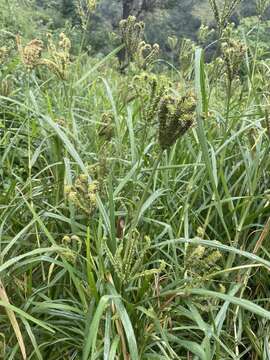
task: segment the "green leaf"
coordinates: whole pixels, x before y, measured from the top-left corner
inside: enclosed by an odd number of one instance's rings
[[[218,298],[233,304],[239,306],[248,311],[264,318],[270,320],[270,312],[264,309],[253,302],[252,302],[248,300],[221,293],[208,290],[204,289],[191,289],[188,291],[190,294],[204,296],[215,298]]]
[[[97,336],[100,323],[106,308],[108,307],[110,300],[112,300],[113,296],[105,295],[101,297],[95,312],[90,326],[84,342],[83,349],[83,353],[82,360],[88,360],[89,358],[90,352],[91,354],[91,360],[95,360],[95,351],[97,339]]]
[[[7,302],[0,300],[0,306],[2,306],[8,310],[10,310],[16,313],[27,320],[32,322],[50,332],[54,334],[56,332],[44,322],[35,318],[22,310],[19,308]]]
[[[108,284],[108,289],[113,296],[113,301],[115,305],[118,315],[120,318],[124,328],[126,337],[128,342],[131,359],[132,360],[139,360],[139,358],[137,344],[134,332],[131,321],[129,317],[126,309],[124,306],[120,296],[118,294],[114,287],[110,284]]]

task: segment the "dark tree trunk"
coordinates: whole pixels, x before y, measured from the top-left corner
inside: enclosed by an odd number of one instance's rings
[[[132,13],[134,2],[134,0],[122,0],[122,19],[127,19]],[[120,68],[124,69],[125,65],[126,51],[127,50],[123,49],[118,53],[118,59],[120,64]]]
[[[123,0],[123,8],[122,17],[123,19],[127,19],[132,13],[133,6],[134,4],[134,0]]]

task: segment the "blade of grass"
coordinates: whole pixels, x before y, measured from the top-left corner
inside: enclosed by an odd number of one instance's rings
[[[10,322],[13,329],[19,345],[23,359],[27,359],[26,350],[23,337],[17,320],[13,310],[6,307],[6,312]],[[0,299],[4,302],[8,304],[10,304],[10,302],[1,279],[0,280]]]
[[[208,174],[212,187],[217,206],[217,210],[222,224],[225,230],[228,239],[231,243],[230,233],[224,220],[224,216],[220,199],[219,193],[217,188],[213,170],[210,159],[205,130],[204,128],[202,115],[208,113],[208,104],[206,88],[206,82],[204,65],[203,52],[201,48],[197,48],[195,54],[195,73],[196,95],[198,100],[197,113],[197,134],[201,148],[204,160]]]

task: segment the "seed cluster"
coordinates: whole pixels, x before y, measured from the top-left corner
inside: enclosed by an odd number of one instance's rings
[[[209,0],[210,5],[212,9],[219,31],[220,35],[227,24],[229,19],[233,13],[236,7],[240,4],[241,0],[224,0],[223,4],[223,8],[221,10],[219,7],[216,0]]]
[[[221,44],[222,53],[223,59],[224,60],[227,72],[228,79],[231,83],[235,77],[238,73],[242,63],[243,63],[243,59],[247,51],[247,47],[241,42],[237,40],[232,39],[228,39],[227,41]]]
[[[145,26],[143,22],[137,22],[135,16],[130,16],[126,19],[124,19],[120,21],[119,25],[123,42],[124,43],[128,58],[129,61],[133,60],[136,53],[138,52],[139,46],[143,38]]]
[[[12,79],[8,78],[7,78],[0,80],[0,95],[6,97],[8,97],[11,93],[13,89],[13,84]]]
[[[101,119],[102,125],[100,126],[98,131],[98,135],[108,141],[113,137],[114,133],[114,129],[113,114],[110,112],[104,112],[101,117]]]
[[[59,41],[57,45],[53,41],[51,34],[47,34],[48,43],[47,48],[48,58],[43,58],[41,53],[45,50],[44,43],[38,39],[34,39],[28,43],[24,48],[22,45],[21,38],[17,35],[17,46],[22,62],[28,70],[32,70],[39,66],[45,66],[51,71],[59,78],[63,80],[67,79],[67,70],[70,63],[70,55],[71,43],[69,38],[62,32],[59,36]]]
[[[138,75],[134,76],[131,85],[131,90],[135,91],[135,96],[133,93],[130,98],[140,98],[143,104],[143,117],[145,124],[151,124],[155,119],[158,113],[159,105],[161,99],[170,88],[171,84],[165,76],[154,74],[148,71],[144,71]]]
[[[106,243],[106,238],[103,243],[104,250],[108,257],[119,279],[120,279],[123,285],[129,282],[143,277],[147,277],[152,276],[161,272],[165,269],[165,262],[161,260],[158,268],[145,269],[141,270],[143,266],[143,262],[145,257],[149,251],[151,245],[151,241],[150,237],[146,236],[142,239],[140,235],[135,229],[129,237],[124,239],[120,242],[114,255],[110,251]]]
[[[6,46],[2,46],[1,48],[0,46],[0,64],[3,64],[6,60],[8,56],[8,54],[9,52],[7,47]]]
[[[191,93],[187,95],[179,98],[174,96],[169,95],[165,95],[161,100],[159,106],[158,116],[159,124],[159,142],[162,149],[167,149],[171,147],[177,140],[179,138],[186,133],[187,130],[194,124],[195,120],[196,99],[194,95]]]
[[[86,215],[91,215],[96,208],[97,196],[99,186],[97,181],[90,181],[87,175],[82,174],[77,177],[73,186],[65,186],[65,194],[70,202],[74,204],[74,205],[78,210],[82,210]]]
[[[126,63],[128,64],[132,62],[140,69],[144,70],[151,65],[158,55],[160,50],[159,45],[157,44],[150,45],[143,41],[144,33],[145,26],[143,22],[137,22],[136,17],[130,15],[128,18],[120,21],[119,25],[121,33],[123,43],[125,46]]]
[[[67,79],[67,70],[70,63],[70,54],[71,44],[70,40],[64,33],[60,33],[59,38],[58,47],[54,44],[51,34],[47,34],[48,42],[48,50],[49,58],[41,60],[41,65],[45,65],[58,77],[63,80]]]
[[[195,44],[192,40],[188,39],[183,39],[181,42],[179,54],[179,58],[180,68],[184,76],[188,73],[190,69],[190,65],[194,60],[194,55],[196,46]]]
[[[157,57],[159,53],[160,49],[158,44],[151,45],[146,43],[145,44],[145,40],[139,43],[139,44],[137,53],[135,57],[136,63],[139,68],[142,69],[146,70],[147,67],[153,63],[153,62]]]
[[[69,235],[65,235],[62,239],[62,242],[63,246],[65,249],[66,250],[62,251],[62,256],[64,256],[66,260],[72,263],[74,265],[77,259],[79,253],[80,254],[82,246],[82,240],[76,235],[71,235],[73,234]]]
[[[206,280],[209,275],[215,270],[219,268],[218,263],[222,256],[219,250],[210,250],[200,245],[196,246],[189,244],[186,251],[185,258],[185,270],[187,275],[191,277],[196,277],[199,281]],[[195,283],[192,284],[196,285],[196,281]]]
[[[42,41],[38,39],[34,39],[29,42],[25,47],[22,47],[21,40],[21,39],[18,35],[16,39],[17,41],[17,45],[20,56],[23,63],[26,67],[27,69],[31,70],[33,69],[41,63],[41,58],[42,52],[44,48],[44,45]]]
[[[90,15],[96,8],[96,4],[97,6],[96,0],[76,0],[75,3],[76,12],[80,19],[82,28],[85,30],[87,29],[87,25],[88,25]]]

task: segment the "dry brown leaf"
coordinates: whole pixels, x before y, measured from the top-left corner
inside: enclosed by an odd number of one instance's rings
[[[13,328],[15,334],[18,341],[19,346],[22,354],[23,360],[25,360],[27,359],[25,346],[21,331],[15,315],[13,311],[7,308],[5,309],[11,324]],[[5,302],[9,304],[10,304],[10,302],[6,292],[3,284],[1,280],[0,281],[0,299]]]

